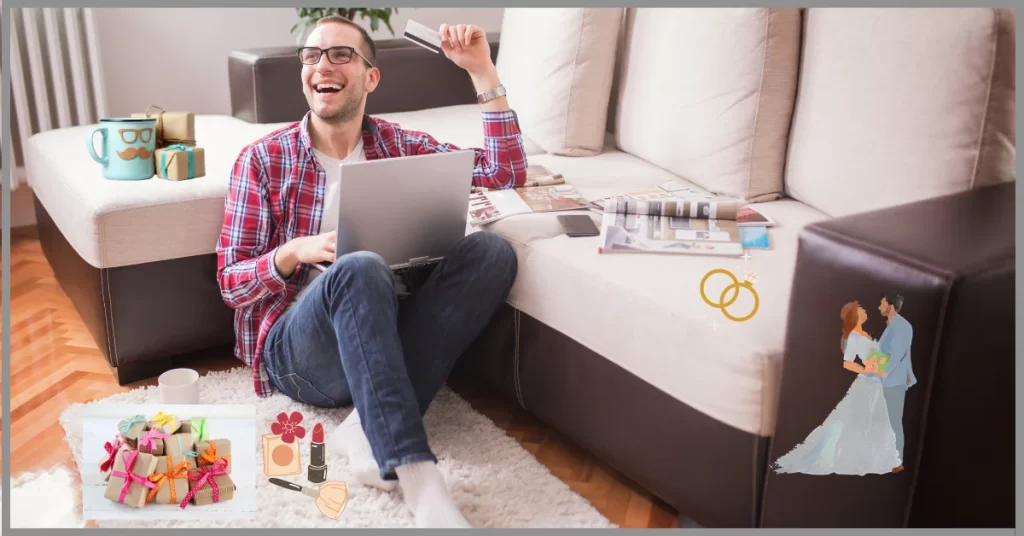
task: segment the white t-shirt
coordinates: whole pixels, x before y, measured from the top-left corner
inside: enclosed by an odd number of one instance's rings
[[[361,137],[354,149],[344,160],[331,157],[314,148],[314,154],[326,173],[324,200],[320,224],[320,234],[336,230],[338,217],[340,181],[341,177],[340,168],[342,164],[365,160],[365,147]],[[300,284],[298,292],[289,305],[288,310],[292,307],[312,281],[323,272],[311,266],[304,281]]]
[[[321,219],[320,234],[336,230],[338,218],[341,173],[339,168],[342,164],[366,160],[364,143],[361,137],[357,145],[351,153],[344,159],[338,159],[328,156],[314,148],[314,153],[326,173],[324,204]],[[304,282],[300,286],[298,292],[291,302],[286,310],[291,308],[298,300],[311,282],[322,273],[319,269],[311,267]],[[405,288],[401,281],[396,276],[395,283],[397,292],[401,295],[405,295]]]

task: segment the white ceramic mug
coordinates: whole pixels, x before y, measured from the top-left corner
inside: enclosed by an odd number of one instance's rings
[[[158,380],[161,402],[163,404],[199,404],[199,372],[187,368],[171,369],[160,375]]]

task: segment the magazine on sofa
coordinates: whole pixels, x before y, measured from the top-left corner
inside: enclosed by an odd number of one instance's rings
[[[603,212],[599,244],[599,253],[651,253],[705,255],[742,256],[744,249],[737,221],[609,212]]]
[[[673,216],[736,221],[741,226],[771,227],[775,225],[775,220],[759,212],[741,199],[720,196],[699,192],[677,181],[669,181],[654,188],[605,197],[592,202],[590,207],[600,212],[605,212]]]
[[[469,204],[469,219],[473,227],[499,220],[517,214],[587,209],[589,204],[572,185],[564,184],[499,190],[479,191],[471,194]]]

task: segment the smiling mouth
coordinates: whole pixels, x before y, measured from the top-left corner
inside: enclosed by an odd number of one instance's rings
[[[326,83],[322,84],[317,84],[313,86],[314,91],[321,94],[327,94],[340,92],[343,87],[342,85],[330,83]]]

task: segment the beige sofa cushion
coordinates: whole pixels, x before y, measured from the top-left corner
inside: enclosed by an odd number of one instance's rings
[[[788,194],[834,217],[896,205],[1015,179],[1015,138],[1014,25],[1012,13],[990,9],[809,9],[805,15],[806,22],[802,68],[791,134],[786,180]]]
[[[509,105],[517,112],[524,134],[546,152],[563,155],[582,156],[597,154],[602,150],[614,67],[618,33],[624,11],[620,8],[511,8],[504,11],[501,33],[501,41],[496,64],[500,79],[507,89]]]
[[[618,147],[714,192],[759,201],[778,198],[783,190],[784,157],[798,72],[801,10],[760,8],[670,9],[628,9],[615,124]]]
[[[561,332],[671,396],[721,422],[745,432],[767,436],[774,432],[777,389],[799,233],[806,224],[829,219],[818,211],[791,199],[761,203],[757,207],[780,223],[769,231],[773,250],[749,250],[750,258],[598,253],[598,237],[565,237],[557,221],[557,212],[513,216],[484,227],[506,238],[517,252],[518,274],[508,300],[516,308]],[[560,173],[588,200],[650,187],[679,178],[654,165],[610,147],[602,154],[585,159],[544,154],[530,160]],[[699,294],[701,277],[715,268],[726,268],[742,279],[747,268],[756,272],[760,307],[752,319],[736,324],[705,304]],[[745,293],[734,304],[733,314],[743,314],[752,307],[752,296]],[[708,282],[708,293],[722,292],[725,276]],[[589,212],[596,223],[601,221],[596,212]]]

